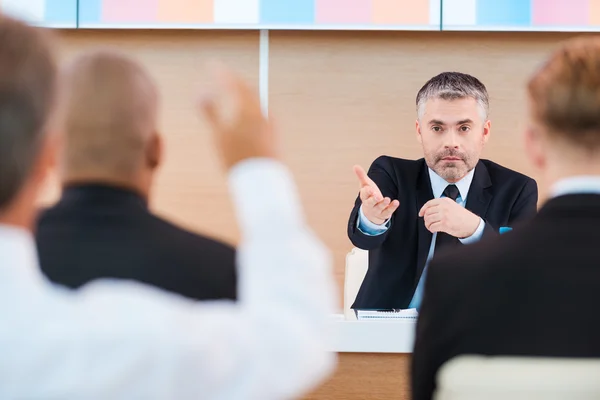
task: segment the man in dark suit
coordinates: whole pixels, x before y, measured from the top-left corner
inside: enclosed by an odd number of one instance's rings
[[[220,299],[236,299],[235,251],[231,246],[184,230],[152,214],[147,205],[153,177],[161,159],[161,141],[157,131],[157,111],[158,97],[155,86],[146,72],[134,62],[113,53],[97,52],[83,56],[74,62],[65,78],[66,83],[64,116],[66,124],[64,143],[59,156],[63,193],[58,203],[40,214],[36,235],[42,271],[53,281],[75,289],[96,278],[115,278],[141,281],[197,300]]]
[[[353,305],[354,309],[420,308],[425,273],[428,262],[440,249],[472,243],[486,236],[492,236],[534,216],[537,204],[537,183],[532,179],[487,160],[480,160],[480,155],[490,135],[490,122],[487,117],[489,104],[487,90],[479,80],[467,74],[447,72],[431,78],[421,89],[416,98],[418,118],[416,124],[417,136],[424,150],[424,158],[419,160],[407,160],[385,156],[380,157],[371,165],[368,174],[358,165],[354,169],[362,186],[348,222],[348,235],[353,244],[359,248],[369,250],[369,268]]]
[[[418,323],[413,360],[413,393],[416,400],[430,399],[435,391],[435,377],[440,367],[451,358],[462,354],[569,357],[600,357],[600,315],[597,309],[600,302],[600,254],[597,249],[600,220],[600,79],[600,40],[596,37],[573,40],[562,47],[531,77],[528,85],[530,122],[525,134],[529,158],[551,186],[548,200],[529,224],[492,240],[485,240],[462,250],[451,251],[432,261],[427,279],[424,299]]]

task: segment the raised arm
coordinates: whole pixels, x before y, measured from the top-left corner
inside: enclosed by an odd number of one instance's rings
[[[232,75],[220,71],[218,92],[204,101],[203,106],[226,167],[242,235],[238,252],[239,298],[237,303],[225,301],[198,303],[141,285],[123,282],[96,282],[75,293],[44,285],[40,277],[38,287],[30,289],[26,303],[8,309],[18,314],[12,319],[22,325],[12,327],[14,346],[7,347],[0,362],[3,372],[0,398],[171,399],[285,399],[299,397],[324,379],[335,365],[335,355],[328,350],[327,320],[334,307],[335,294],[329,253],[306,224],[291,175],[284,165],[277,161],[275,134],[261,114],[259,102],[244,83]]]

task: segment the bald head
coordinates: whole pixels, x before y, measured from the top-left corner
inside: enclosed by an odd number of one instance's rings
[[[85,183],[89,181],[102,181],[135,187],[146,192],[147,176],[158,165],[160,152],[157,134],[157,92],[154,84],[145,70],[137,63],[118,53],[106,51],[97,51],[77,57],[66,69],[63,78],[65,137],[63,149],[60,156],[61,169],[64,183]]]

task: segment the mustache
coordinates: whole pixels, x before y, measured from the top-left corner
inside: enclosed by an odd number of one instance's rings
[[[444,158],[449,157],[454,157],[459,158],[464,161],[466,161],[467,157],[467,155],[466,154],[461,152],[454,149],[447,149],[442,152],[438,153],[435,158],[437,163],[438,162]]]

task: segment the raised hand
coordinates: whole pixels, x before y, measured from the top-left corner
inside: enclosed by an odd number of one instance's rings
[[[372,223],[380,225],[386,222],[396,210],[400,204],[398,200],[393,200],[388,197],[384,197],[376,184],[368,176],[364,169],[360,166],[356,165],[353,169],[360,183],[360,196],[362,203],[362,211],[366,218]]]
[[[278,139],[270,123],[262,112],[259,98],[242,79],[231,72],[221,65],[216,65],[211,68],[214,86],[202,94],[200,101],[200,108],[209,124],[216,144],[226,168],[230,168],[239,162],[249,158],[277,158],[277,145]]]

